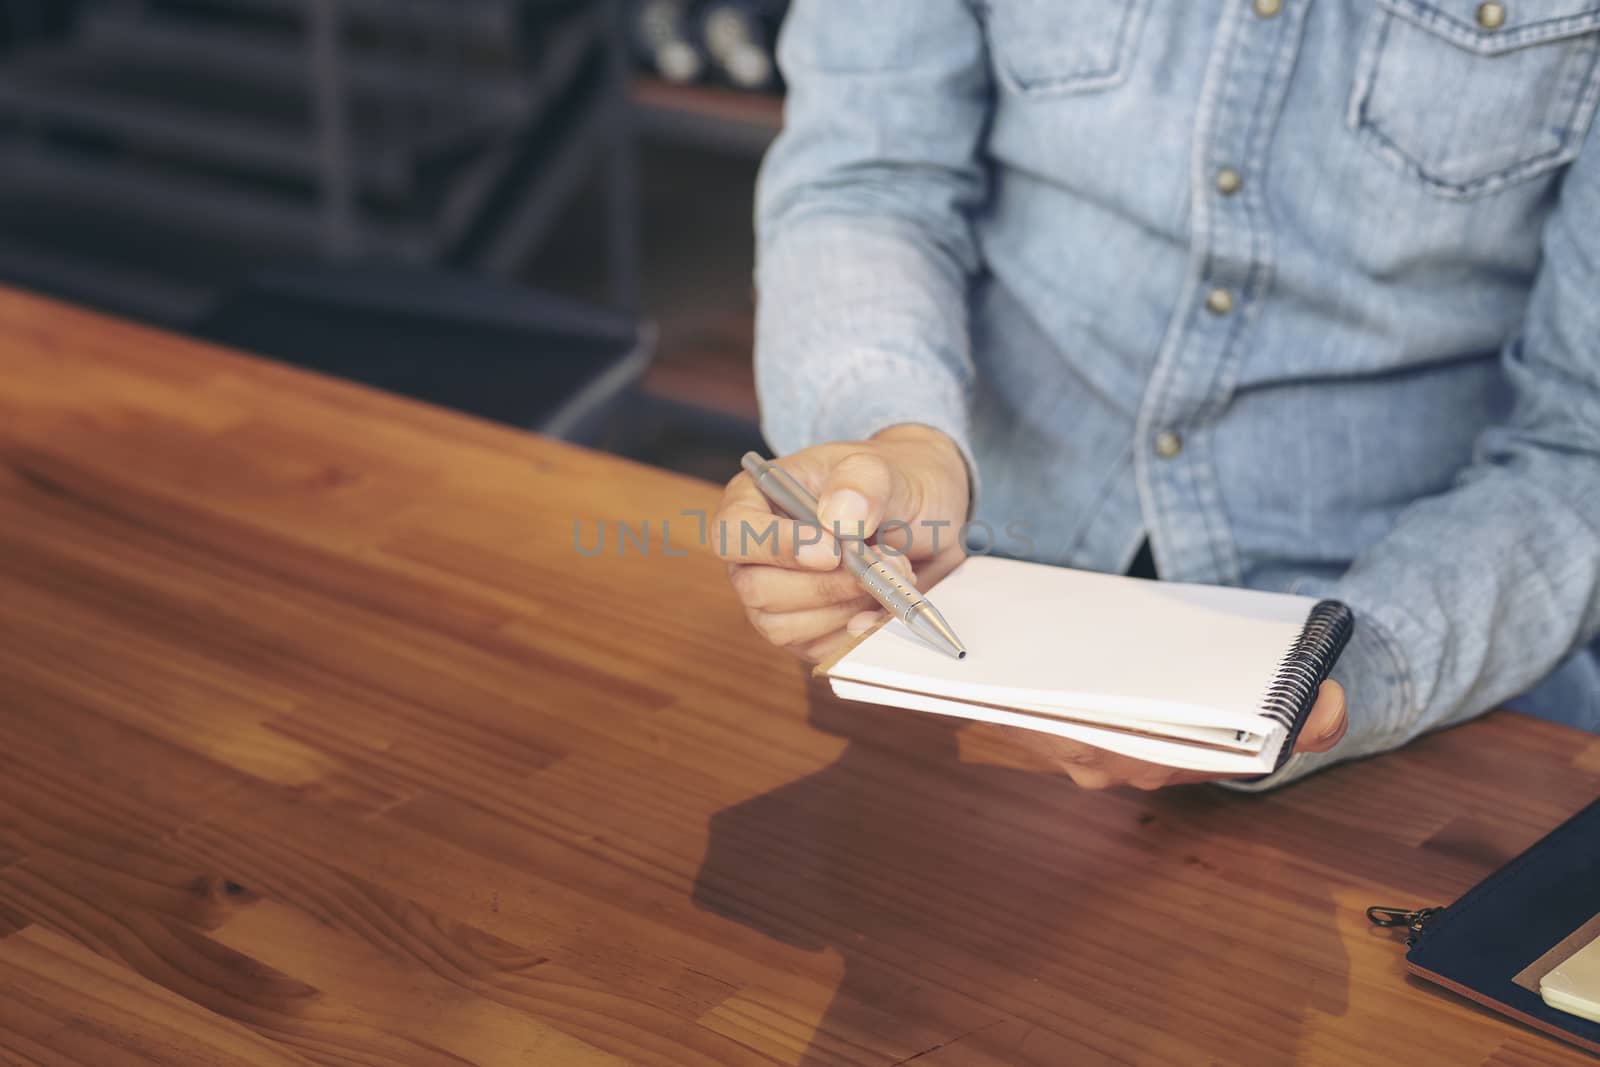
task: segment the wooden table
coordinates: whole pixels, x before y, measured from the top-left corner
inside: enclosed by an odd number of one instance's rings
[[[1070,1065],[1103,1062],[1521,1065],[1593,1062],[1574,1051],[1403,976],[1401,944],[1367,927],[1364,906],[1443,904],[1585,803],[1600,771],[1600,739],[1505,713],[1259,800],[1208,789],[1088,794],[1039,769],[1005,735],[956,732],[941,719],[835,704],[814,691],[801,668],[754,638],[686,510],[715,503],[709,486],[12,293],[0,292],[0,1061],[7,1064],[650,1065]],[[651,553],[617,551],[615,523],[647,521]]]

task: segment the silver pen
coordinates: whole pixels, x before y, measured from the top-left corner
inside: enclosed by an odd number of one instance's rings
[[[908,586],[864,540],[852,539],[848,548],[841,542],[842,563],[872,596],[893,616],[900,618],[910,630],[934,648],[958,659],[965,658],[967,650],[936,607],[915,589]],[[817,512],[818,503],[812,494],[781,468],[752,451],[742,458],[742,466],[766,499],[793,519],[823,528]]]

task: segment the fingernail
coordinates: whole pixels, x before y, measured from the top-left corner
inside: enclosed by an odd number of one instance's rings
[[[857,491],[844,489],[829,494],[819,505],[819,516],[824,526],[830,530],[837,528],[847,535],[859,535],[861,525],[868,516],[869,504],[865,497]]]
[[[796,550],[796,559],[803,566],[814,569],[831,569],[837,564],[836,543],[831,537],[824,537],[819,541],[802,545]]]
[[[1334,747],[1342,738],[1346,727],[1346,720],[1342,715],[1334,723],[1332,727],[1326,730],[1319,732],[1314,743],[1320,751],[1327,751]]]

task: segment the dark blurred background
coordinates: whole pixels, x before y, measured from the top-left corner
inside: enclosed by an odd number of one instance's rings
[[[771,51],[787,0],[0,0],[0,280],[707,478],[727,478],[744,448],[760,446],[750,360],[753,185],[759,157],[781,124],[781,90]]]

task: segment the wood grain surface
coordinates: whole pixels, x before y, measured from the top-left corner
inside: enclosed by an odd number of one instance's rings
[[[942,718],[832,703],[795,664],[751,634],[689,511],[714,505],[717,488],[27,297],[0,291],[0,1063],[36,1065],[811,1065],[984,1067],[1102,1063],[1546,1065],[1591,1062],[1576,1052],[1404,976],[1401,943],[1366,926],[1365,906],[1444,904],[1590,799],[1600,767],[1600,739],[1506,713],[1260,799],[1201,789],[1081,793],[1001,731],[958,731]],[[617,549],[616,522],[650,523],[650,552]]]

